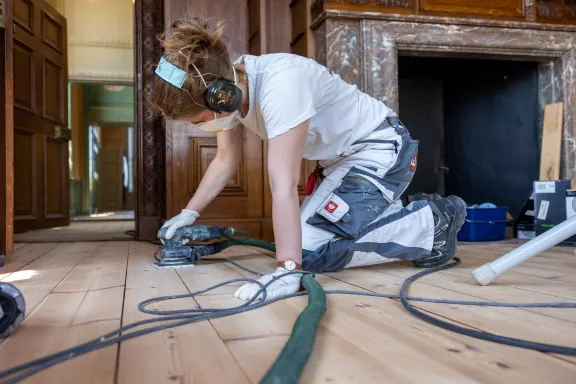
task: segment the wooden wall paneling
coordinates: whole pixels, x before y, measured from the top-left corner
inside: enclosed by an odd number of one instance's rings
[[[571,24],[576,24],[576,0],[533,0],[535,3],[535,8],[536,18],[538,22],[548,23]]]
[[[420,9],[422,14],[429,14],[444,15],[448,14],[454,16],[466,16],[470,15],[479,16],[484,16],[488,18],[496,17],[515,18],[524,18],[524,9],[523,0],[476,0],[472,1],[452,0],[420,0],[421,4]]]
[[[135,35],[134,39],[135,53],[135,117],[136,139],[136,185],[137,197],[136,234],[139,239],[146,240],[155,239],[165,213],[165,173],[163,156],[165,143],[163,122],[161,118],[154,115],[152,111],[145,103],[146,93],[146,88],[155,74],[154,70],[161,54],[161,48],[156,36],[163,30],[164,20],[164,0],[135,0]]]
[[[313,18],[311,11],[311,9],[315,3],[314,0],[294,0],[289,3],[291,14],[291,24],[292,30],[290,43],[291,51],[292,53],[311,58],[315,58],[315,51],[313,31],[310,28]]]
[[[4,105],[4,108],[0,108],[0,152],[1,156],[0,165],[0,185],[4,186],[0,191],[0,266],[3,266],[6,260],[11,258],[13,253],[13,239],[14,173],[14,136],[13,113],[14,92],[13,81],[13,62],[14,58],[13,41],[13,20],[14,10],[12,1],[4,1],[4,28],[0,27],[0,49],[4,53],[4,59],[0,61],[0,82],[2,82],[2,88],[0,92],[0,105]]]
[[[267,36],[266,40],[267,42],[268,52],[272,53],[279,52],[291,52],[290,46],[291,22],[291,15],[290,6],[291,0],[267,0],[267,14],[266,18],[268,21]]]
[[[312,18],[316,19],[323,11],[332,10],[404,14],[420,14],[434,16],[470,17],[487,19],[500,19],[534,21],[545,23],[573,24],[576,19],[576,0],[471,0],[467,1],[459,0],[364,0],[360,1],[354,0],[309,0],[311,4]],[[303,0],[295,0],[291,2],[295,4]]]
[[[249,232],[252,237],[260,238],[262,231],[263,205],[263,180],[262,141],[254,134],[246,130],[244,134],[244,141],[242,162],[237,173],[220,194],[202,213],[199,223],[215,225],[234,225]],[[216,136],[200,130],[185,122],[166,121],[166,157],[168,173],[167,178],[167,217],[173,216],[186,206],[200,182],[208,166],[215,156],[217,151]],[[264,4],[257,0],[237,2],[231,7],[229,1],[221,0],[185,2],[174,0],[165,0],[165,25],[171,25],[174,21],[187,15],[211,18],[210,22],[223,18],[231,19],[225,30],[225,37],[230,44],[232,60],[249,50],[259,52],[265,44],[261,43],[260,27],[265,21]],[[256,19],[248,19],[249,9],[256,15]]]
[[[293,52],[290,45],[293,36],[291,32],[293,25],[292,1],[288,0],[248,0],[249,9],[254,10],[249,13],[251,30],[250,53],[257,55],[266,53]],[[263,178],[264,192],[263,196],[264,216],[262,230],[262,237],[266,240],[273,241],[272,208],[272,198],[267,164],[268,148],[268,143],[263,141]],[[307,179],[316,162],[303,161],[299,186],[300,202],[304,199],[304,191]],[[306,29],[307,20],[300,24]],[[307,41],[308,36],[300,41]],[[307,17],[305,13],[301,15]],[[305,51],[303,55],[307,56]],[[302,3],[306,4],[307,0]]]
[[[229,226],[231,222],[236,222],[240,229],[249,230],[251,236],[259,238],[261,234],[261,225],[263,213],[262,200],[262,142],[257,136],[245,130],[243,151],[241,164],[237,172],[228,183],[224,189],[202,213],[199,223],[211,223],[223,226]],[[170,192],[172,205],[169,209],[168,216],[173,216],[186,206],[198,187],[209,165],[216,155],[217,149],[216,135],[201,130],[183,122],[179,122],[172,125],[170,132],[171,171],[171,185]]]
[[[266,15],[266,0],[248,0],[247,4],[248,6],[248,53],[255,55],[259,55],[265,53],[267,48],[266,41],[267,34],[265,33],[267,24]]]
[[[225,29],[224,37],[228,40],[232,54],[232,61],[238,56],[247,52],[248,30],[248,5],[247,1],[213,0],[164,0],[163,15],[164,13],[164,26],[169,26],[175,21],[188,15],[196,17],[209,18],[209,23],[214,23],[219,20],[224,19],[231,20]]]
[[[409,14],[414,13],[416,6],[416,2],[421,0],[338,0],[311,0],[311,8],[313,20],[326,10],[336,10],[349,11],[351,10],[365,12],[396,13],[403,14]],[[295,0],[299,2],[303,0]]]

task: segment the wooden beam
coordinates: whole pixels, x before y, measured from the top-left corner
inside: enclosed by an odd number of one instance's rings
[[[72,177],[76,180],[84,180],[84,165],[85,151],[87,146],[85,128],[83,124],[83,89],[81,84],[71,84],[71,111],[72,147],[72,154],[73,158],[72,167]]]
[[[153,68],[158,61],[162,51],[156,36],[163,31],[164,19],[164,0],[135,0],[135,72],[136,76],[135,91],[135,102],[136,156],[136,187],[137,198],[136,211],[136,236],[142,240],[150,240],[155,238],[166,210],[165,197],[165,177],[164,156],[165,146],[164,125],[161,117],[156,117],[145,101],[146,97],[145,93],[146,87],[155,76]]]
[[[0,266],[4,265],[5,259],[11,258],[13,251],[13,235],[14,197],[13,193],[14,187],[14,166],[13,162],[14,150],[13,105],[13,1],[3,1],[4,6],[3,13],[0,18],[4,18],[4,28],[0,27],[0,50],[4,52],[4,60],[0,62],[0,80],[2,87],[0,94],[0,104],[5,106],[0,113],[0,153],[2,158],[0,162],[0,185],[5,185],[0,191]]]
[[[542,143],[540,167],[540,176],[539,180],[558,180],[560,176],[561,143],[563,120],[563,103],[550,104],[545,107],[542,139]]]

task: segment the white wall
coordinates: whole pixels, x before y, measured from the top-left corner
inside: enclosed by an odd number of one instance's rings
[[[81,81],[104,81],[118,83],[134,82],[133,43],[133,31],[134,7],[133,0],[47,0],[67,19],[68,35],[68,49],[69,79]]]

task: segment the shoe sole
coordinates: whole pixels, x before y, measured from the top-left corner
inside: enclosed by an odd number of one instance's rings
[[[456,213],[461,212],[465,213],[462,215],[456,215],[456,216],[448,228],[447,241],[446,247],[454,251],[440,259],[428,260],[424,259],[419,261],[415,259],[414,263],[415,265],[422,268],[427,268],[442,265],[444,264],[453,258],[456,252],[457,242],[457,234],[464,223],[467,216],[467,206],[463,199],[456,196],[450,196],[445,198],[450,201],[451,205],[454,206]]]

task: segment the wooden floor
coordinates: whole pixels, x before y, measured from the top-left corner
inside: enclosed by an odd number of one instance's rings
[[[70,242],[120,241],[127,241],[135,239],[126,233],[128,231],[133,231],[136,223],[132,220],[96,221],[85,221],[72,221],[69,226],[46,229],[15,234],[15,241],[21,243],[47,243]]]
[[[0,345],[0,368],[4,369],[99,336],[120,326],[149,317],[136,309],[139,301],[155,296],[187,293],[226,280],[249,274],[233,266],[221,263],[176,270],[156,270],[151,264],[155,246],[149,243],[124,242],[53,244],[19,244],[15,258],[0,270],[0,280],[16,284],[27,300],[27,318],[15,333]],[[396,300],[365,297],[331,295],[328,299],[328,309],[319,329],[315,349],[303,376],[303,383],[572,383],[576,381],[576,358],[530,351],[477,340],[442,330],[413,317]],[[33,383],[257,383],[275,359],[290,334],[294,321],[306,304],[306,297],[299,297],[236,316],[205,321],[137,338],[70,361],[37,375],[27,382]],[[556,248],[518,267],[488,287],[477,286],[469,276],[472,269],[511,250],[515,244],[462,246],[458,254],[463,260],[463,266],[427,277],[414,285],[409,294],[439,298],[526,302],[576,300],[576,257],[572,248]],[[477,329],[537,341],[576,347],[576,309],[517,309],[470,307],[416,302],[416,306],[443,319]],[[358,268],[316,277],[325,288],[397,293],[404,279],[416,271],[407,264],[392,263],[368,268]],[[231,296],[239,283],[208,294],[175,303],[158,304],[158,308],[231,307],[240,303]],[[250,248],[236,247],[222,253],[250,268],[263,272],[273,271],[274,260]]]

